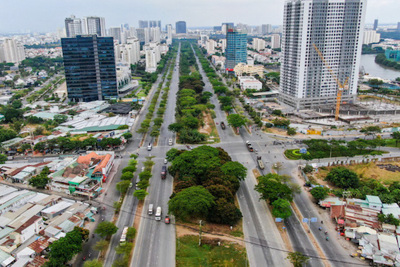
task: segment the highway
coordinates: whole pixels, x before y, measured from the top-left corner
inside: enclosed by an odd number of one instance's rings
[[[152,171],[153,176],[150,180],[150,186],[148,190],[149,195],[146,197],[142,214],[142,220],[139,227],[133,257],[131,262],[131,266],[164,266],[171,267],[175,266],[175,262],[176,236],[174,224],[169,225],[164,223],[164,218],[168,213],[168,202],[173,190],[173,179],[169,174],[165,180],[162,180],[160,175],[166,153],[171,148],[168,144],[168,139],[171,138],[175,141],[174,134],[168,130],[168,125],[175,122],[176,93],[178,93],[180,45],[179,47],[174,68],[164,117],[164,121],[161,127],[160,134],[157,146],[153,147],[152,151],[147,151],[142,148],[139,155],[154,156],[153,160],[155,164]],[[148,210],[149,204],[154,204],[154,214],[157,207],[162,207],[162,221],[155,221],[154,215],[148,215]],[[152,142],[151,138],[147,136],[145,144]],[[175,222],[172,217],[171,223]]]
[[[232,158],[232,160],[240,162],[248,169],[248,173],[247,177],[241,184],[237,196],[243,216],[243,228],[245,237],[247,254],[250,266],[290,266],[289,262],[286,258],[287,254],[281,251],[286,249],[270,212],[267,212],[268,208],[265,201],[259,201],[260,195],[253,189],[256,184],[256,179],[252,173],[253,165],[253,155],[247,149],[245,145],[245,140],[251,140],[244,133],[242,128],[240,137],[234,133],[231,127],[227,127],[224,131],[221,127],[217,127],[220,137],[221,143],[216,145],[222,147]],[[221,111],[217,96],[213,94],[211,101],[215,106],[216,117],[215,122],[219,122],[224,121],[227,125],[227,118],[225,112]],[[196,55],[197,62],[199,66],[199,70],[205,84],[205,90],[213,92],[212,86],[209,81]]]
[[[163,73],[161,73],[156,81],[153,85],[151,90],[143,107],[140,115],[132,130],[133,136],[132,140],[128,144],[125,150],[121,155],[122,157],[120,160],[119,165],[116,171],[116,176],[108,188],[107,195],[103,201],[104,205],[108,206],[107,210],[111,212],[105,216],[105,220],[110,221],[112,220],[114,210],[112,206],[114,202],[118,200],[121,194],[116,189],[116,185],[120,180],[119,178],[122,172],[122,169],[127,166],[128,162],[130,159],[130,154],[138,152],[141,153],[137,160],[138,162],[138,170],[136,171],[133,183],[134,185],[138,180],[138,174],[145,160],[145,156],[138,148],[143,137],[143,134],[136,133],[136,130],[140,128],[140,125],[145,118],[145,114],[159,84],[162,80]],[[116,253],[114,248],[118,245],[122,231],[125,226],[132,226],[135,219],[137,206],[139,201],[132,195],[136,187],[134,186],[128,190],[116,225],[119,228],[117,233],[111,238],[110,248],[107,253],[105,263],[104,261],[104,266],[111,266],[114,261],[120,257]]]

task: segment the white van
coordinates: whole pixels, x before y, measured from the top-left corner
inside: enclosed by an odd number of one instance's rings
[[[160,221],[161,219],[162,211],[161,207],[157,207],[156,211],[155,218],[156,221]]]
[[[151,215],[153,214],[153,204],[149,204],[148,214]]]
[[[173,145],[173,142],[171,137],[168,142],[168,145],[171,146]]]
[[[152,146],[150,142],[147,148],[148,151],[151,151],[152,150]]]

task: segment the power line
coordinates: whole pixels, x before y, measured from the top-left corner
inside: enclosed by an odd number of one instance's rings
[[[204,233],[214,235],[218,235],[226,237],[228,237],[237,241],[269,249],[286,253],[294,252],[288,250],[274,247],[256,242],[244,239],[242,239],[229,235],[229,236],[225,234],[221,233],[214,233],[206,231],[202,229],[202,233]],[[310,258],[317,259],[324,261],[324,260],[332,262],[347,264],[363,266],[365,266],[366,265],[362,263],[350,262],[342,260],[326,258],[318,256],[306,254],[302,254]],[[138,214],[134,213],[131,211],[121,209],[120,212],[122,212],[148,220],[154,220],[153,217],[145,216]],[[173,223],[171,222],[170,224],[178,226],[180,226],[188,228],[197,232],[199,229],[186,225],[178,223]],[[93,201],[105,206],[112,207],[114,207],[112,205],[105,203],[93,200]],[[267,240],[262,240],[258,238],[261,241],[265,241]]]

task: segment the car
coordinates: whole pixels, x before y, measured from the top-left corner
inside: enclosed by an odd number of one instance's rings
[[[131,182],[129,185],[129,187],[130,189],[133,185]]]
[[[170,219],[168,215],[166,215],[165,218],[165,220],[164,220],[166,224],[170,224]]]
[[[150,151],[152,150],[152,145],[150,142],[148,146],[147,145],[147,150]]]
[[[166,163],[167,165],[168,161],[165,157],[164,162],[165,165]]]
[[[138,183],[140,182],[136,182],[135,188],[136,190],[140,190],[139,186],[138,188]]]
[[[168,145],[171,146],[173,145],[173,141],[171,137],[168,141]]]

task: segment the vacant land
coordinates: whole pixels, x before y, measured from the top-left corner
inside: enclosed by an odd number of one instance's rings
[[[395,181],[400,181],[400,171],[396,171],[398,166],[400,168],[400,162],[383,162],[377,163],[369,162],[371,163],[347,166],[345,167],[355,172],[359,175],[360,179],[367,178],[372,178],[377,180],[387,185],[392,183]],[[319,169],[319,172],[315,175],[319,179],[324,179],[329,172],[333,167],[327,167],[323,169]]]
[[[176,261],[176,266],[180,267],[203,266],[225,266],[247,266],[248,264],[245,248],[234,243],[216,239],[202,238],[202,246],[199,246],[199,240],[198,236],[190,235],[185,235],[177,238]],[[221,244],[218,246],[218,241]]]

